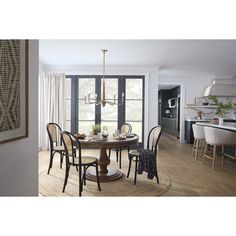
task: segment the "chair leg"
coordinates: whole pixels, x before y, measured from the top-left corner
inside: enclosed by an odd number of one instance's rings
[[[156,176],[157,182],[159,185],[159,179],[157,169],[156,170]]]
[[[216,145],[214,145],[213,152],[213,158],[212,169],[214,172],[215,167],[216,153]]]
[[[83,170],[83,177],[84,185],[86,185],[86,169],[84,165]]]
[[[196,139],[194,139],[194,141],[192,149],[192,155],[194,158],[195,147],[196,143]]]
[[[121,169],[121,153],[122,151],[120,147],[119,154],[119,169]]]
[[[138,159],[136,155],[135,160],[135,171],[134,175],[135,173],[134,180],[134,185],[136,185],[137,173],[137,169]]]
[[[98,161],[95,166],[96,170],[96,173],[97,183],[99,191],[101,191],[100,183],[98,169]]]
[[[53,154],[53,151],[50,151],[50,159],[49,166],[47,174],[51,173],[50,172],[51,167],[52,168],[53,161],[53,157],[55,153],[55,151]]]
[[[83,195],[82,194],[83,188],[82,175],[81,171],[82,173],[81,166],[79,166],[79,196]]]
[[[116,162],[118,162],[118,158],[119,150],[118,148],[116,151]]]
[[[70,164],[66,165],[65,177],[64,184],[62,192],[66,191],[65,190],[65,188],[67,184],[69,175],[70,165],[68,165]]]
[[[221,149],[222,152],[221,157],[222,161],[222,165],[224,165],[224,145],[222,145],[222,151]]]
[[[132,159],[129,159],[129,165],[128,169],[127,178],[129,178],[130,171],[132,162]]]
[[[203,159],[203,163],[204,163],[205,157],[205,155],[207,155],[208,144],[206,143],[204,151]]]
[[[60,168],[62,168],[63,160],[63,155],[61,151],[60,153]]]
[[[109,148],[109,155],[108,155],[110,159],[111,153],[111,148]]]
[[[197,160],[198,155],[199,143],[199,139],[196,140],[195,150],[195,154],[194,157],[195,155],[195,160]]]

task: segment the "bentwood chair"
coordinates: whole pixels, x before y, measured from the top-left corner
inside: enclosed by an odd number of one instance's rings
[[[114,149],[112,149],[110,147],[109,152],[109,157],[110,159],[111,151],[111,150],[116,152],[116,161],[117,163],[119,159],[119,168],[121,169],[121,154],[122,150],[128,149],[127,150],[129,154],[129,146],[122,146]],[[125,123],[121,125],[119,130],[120,130],[121,135],[122,134],[130,134],[132,131],[132,127],[129,123]],[[119,155],[119,158],[118,157]]]
[[[63,158],[65,151],[64,147],[62,145],[62,141],[60,137],[60,135],[61,129],[59,125],[55,123],[48,123],[46,127],[49,138],[50,150],[50,159],[49,166],[47,174],[49,174],[51,167],[52,169],[54,155],[57,153],[61,154],[60,155],[60,168],[62,168],[63,160]]]
[[[224,157],[225,155],[229,157],[234,158],[229,155],[224,154],[224,150],[225,146],[234,146],[235,148],[236,142],[236,133],[234,132],[224,130],[216,128],[210,127],[204,127],[204,131],[205,135],[206,143],[203,162],[204,162],[204,159],[207,158],[212,160],[212,170],[216,169],[215,168],[215,163],[217,155],[217,146],[220,146],[221,148],[221,161],[223,165],[224,163]]]
[[[128,169],[127,178],[129,178],[129,176],[131,168],[132,161],[136,162],[135,163],[134,180],[134,185],[136,185],[137,176],[138,168],[138,163],[142,161],[143,155],[147,155],[148,158],[153,157],[153,159],[147,160],[144,161],[148,161],[148,167],[151,168],[152,173],[153,173],[157,180],[158,185],[159,183],[159,179],[158,174],[156,161],[157,149],[158,144],[161,134],[162,131],[161,126],[154,126],[150,131],[148,135],[147,143],[147,147],[145,150],[144,148],[136,150],[133,150],[129,152],[129,165]]]
[[[192,151],[192,155],[194,156],[195,160],[197,160],[197,158],[200,152],[200,149],[204,149],[205,142],[205,138],[204,127],[200,125],[194,124],[192,125],[194,140]],[[203,151],[200,153],[203,154]]]
[[[88,156],[83,156],[82,158],[81,151],[81,146],[79,140],[72,134],[66,131],[62,132],[61,131],[61,135],[63,143],[65,148],[66,164],[66,170],[64,184],[62,192],[64,192],[67,184],[69,175],[70,167],[73,166],[78,170],[79,178],[79,196],[83,195],[82,194],[83,189],[83,185],[86,185],[86,172],[89,167],[95,167],[96,173],[96,178],[99,191],[101,191],[100,183],[99,179],[98,170],[98,160],[96,157]],[[74,145],[75,146],[76,146],[78,150],[78,157],[76,154],[73,150]]]

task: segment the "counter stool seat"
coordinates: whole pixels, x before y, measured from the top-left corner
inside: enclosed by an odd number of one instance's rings
[[[216,128],[208,127],[204,127],[204,129],[206,144],[204,153],[204,157],[203,162],[205,158],[211,159],[213,161],[212,164],[212,170],[216,169],[215,168],[215,164],[217,153],[216,155],[216,150],[217,146],[221,146],[221,160],[223,165],[224,163],[224,155],[225,157],[224,151],[224,147],[227,146],[235,146],[236,144],[236,133],[234,132],[224,130]]]

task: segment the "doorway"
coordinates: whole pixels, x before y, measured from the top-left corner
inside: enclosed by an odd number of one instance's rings
[[[166,83],[159,83],[158,88],[158,124],[162,126],[163,132],[174,137],[175,137],[181,141],[179,142],[184,142],[184,132],[183,128],[184,126],[183,121],[184,113],[183,115],[184,110],[183,106],[184,102],[183,96],[184,86],[180,84],[169,83],[165,82]]]

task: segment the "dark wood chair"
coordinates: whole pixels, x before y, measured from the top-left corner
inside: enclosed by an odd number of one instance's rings
[[[96,171],[97,183],[99,191],[101,191],[100,183],[99,179],[98,170],[98,160],[96,157],[88,156],[83,156],[82,158],[81,151],[81,146],[79,140],[72,134],[66,131],[62,132],[61,133],[61,138],[64,145],[65,150],[66,164],[66,170],[64,184],[62,192],[64,192],[67,184],[69,175],[70,167],[73,166],[78,170],[79,176],[79,196],[83,195],[82,194],[83,189],[83,185],[86,185],[86,170],[90,167],[95,167]],[[78,155],[77,156],[75,151],[73,151],[74,147],[74,146],[76,146],[78,151]]]
[[[153,152],[155,159],[155,163],[156,165],[156,160],[157,148],[158,144],[161,134],[162,131],[161,126],[154,126],[150,131],[148,135],[147,146],[147,148],[146,149],[142,149],[143,151],[147,150],[151,150]],[[132,162],[133,160],[135,163],[134,182],[134,185],[136,185],[138,167],[138,163],[140,158],[140,151],[138,150],[133,150],[129,152],[129,165],[128,169],[127,178],[129,178],[130,171]],[[159,185],[159,180],[158,176],[157,165],[156,166],[156,171],[155,175],[156,175],[157,182]]]
[[[50,159],[49,166],[47,174],[49,174],[53,164],[53,159],[55,154],[58,153],[60,154],[60,168],[62,168],[63,160],[63,158],[65,151],[64,147],[62,145],[62,141],[60,137],[60,135],[61,129],[59,125],[55,123],[48,123],[46,127],[49,138],[50,150]]]
[[[111,150],[116,152],[116,159],[117,163],[119,160],[119,167],[121,170],[121,156],[122,150],[128,149],[127,150],[129,154],[129,146],[122,146],[117,148],[111,149],[110,147],[109,152],[109,157],[110,159],[111,151]],[[120,133],[130,134],[132,131],[132,127],[129,123],[125,123],[121,125],[119,131],[120,129]]]

